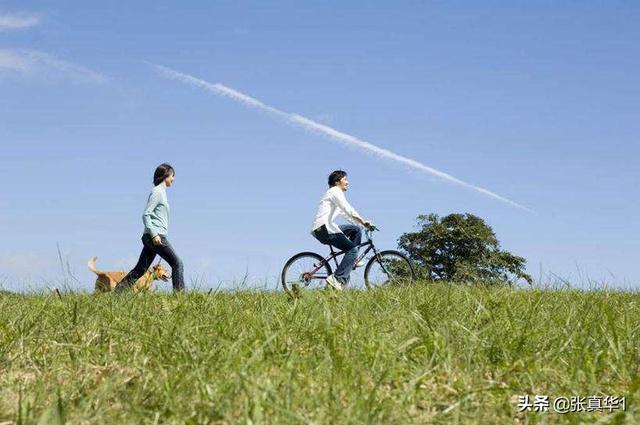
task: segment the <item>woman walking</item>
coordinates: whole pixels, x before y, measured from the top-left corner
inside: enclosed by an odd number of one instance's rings
[[[157,254],[172,267],[172,282],[174,291],[184,291],[183,264],[167,239],[168,227],[169,204],[167,198],[166,189],[172,185],[175,178],[175,171],[171,165],[164,163],[156,168],[153,179],[154,187],[149,197],[143,216],[144,230],[142,238],[143,248],[136,266],[116,286],[115,291],[120,292],[128,289],[149,269]]]

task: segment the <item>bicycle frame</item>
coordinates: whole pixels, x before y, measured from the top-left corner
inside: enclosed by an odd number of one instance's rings
[[[329,245],[330,250],[330,254],[326,257],[320,263],[315,265],[314,269],[306,273],[305,276],[309,279],[326,279],[328,276],[314,276],[317,271],[324,267],[324,265],[328,263],[332,260],[335,261],[336,269],[339,265],[337,258],[347,252],[345,251],[334,251],[333,245]],[[378,252],[371,238],[372,231],[368,230],[365,230],[366,241],[361,243],[357,247],[358,249],[367,246],[367,249],[358,256],[355,261],[355,265],[359,262],[372,250],[377,257]]]

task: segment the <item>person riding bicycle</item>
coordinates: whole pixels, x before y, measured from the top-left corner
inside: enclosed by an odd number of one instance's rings
[[[346,171],[336,170],[331,173],[328,178],[329,188],[320,201],[312,227],[312,234],[321,244],[330,245],[346,252],[335,272],[327,277],[326,282],[329,286],[339,291],[348,284],[351,271],[355,268],[358,251],[358,246],[361,242],[361,226],[368,228],[374,227],[370,221],[364,220],[348,202],[344,194],[349,184]],[[339,214],[354,224],[336,225],[335,220]]]

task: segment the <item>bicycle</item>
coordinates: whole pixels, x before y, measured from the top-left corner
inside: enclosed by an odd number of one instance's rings
[[[365,286],[369,289],[390,284],[409,282],[415,279],[415,272],[411,262],[403,253],[393,250],[378,251],[372,239],[372,233],[378,229],[373,226],[365,230],[365,241],[358,245],[358,248],[368,247],[356,259],[355,264],[360,263],[371,250],[373,254],[366,264],[364,272],[364,278]],[[339,263],[337,258],[345,254],[345,251],[335,251],[333,246],[329,245],[330,253],[326,258],[314,252],[302,252],[295,255],[286,262],[281,274],[281,282],[284,289],[287,293],[295,293],[301,289],[323,285],[327,277],[332,274],[331,260],[333,260],[337,267]]]

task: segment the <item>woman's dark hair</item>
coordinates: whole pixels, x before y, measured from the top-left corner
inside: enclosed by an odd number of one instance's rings
[[[153,181],[155,186],[157,186],[164,181],[164,179],[172,175],[175,175],[175,172],[172,166],[166,163],[163,163],[157,167],[154,173]]]
[[[331,173],[328,178],[328,183],[329,187],[332,187],[336,185],[343,177],[347,176],[347,172],[340,170],[336,170]]]

